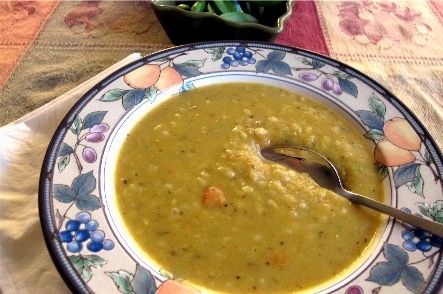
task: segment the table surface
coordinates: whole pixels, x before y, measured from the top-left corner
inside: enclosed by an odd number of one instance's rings
[[[101,1],[89,2],[67,1],[0,1],[0,94],[0,127],[57,97],[132,52],[150,53],[173,45],[158,22],[149,3],[144,1]],[[381,83],[402,100],[421,120],[436,140],[439,147],[443,147],[443,135],[440,128],[443,118],[443,49],[443,1],[412,0],[408,1],[361,2],[319,1],[297,1],[283,32],[277,39],[277,43],[299,47],[330,56],[355,67]]]

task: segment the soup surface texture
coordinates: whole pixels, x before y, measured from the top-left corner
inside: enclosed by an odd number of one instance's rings
[[[365,253],[382,222],[379,214],[351,204],[343,198],[318,186],[310,177],[260,157],[259,149],[267,145],[288,143],[311,148],[325,155],[336,164],[349,190],[383,201],[383,188],[373,157],[373,147],[358,128],[330,107],[283,89],[258,84],[234,83],[198,88],[167,100],[151,111],[128,134],[118,157],[116,176],[116,190],[118,207],[128,231],[143,250],[158,266],[178,277],[211,290],[233,293],[256,292],[290,292],[306,290],[340,276]]]

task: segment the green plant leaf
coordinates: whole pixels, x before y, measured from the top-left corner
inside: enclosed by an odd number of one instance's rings
[[[258,20],[256,18],[249,14],[241,12],[230,12],[220,15],[220,17],[228,21],[237,22],[258,23]],[[215,1],[218,2],[220,1]]]
[[[113,281],[119,291],[120,292],[126,294],[135,294],[135,293],[132,288],[131,283],[133,276],[132,274],[128,272],[123,270],[120,270],[116,272],[105,272]]]

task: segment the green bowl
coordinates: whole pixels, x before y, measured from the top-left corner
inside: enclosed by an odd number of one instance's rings
[[[156,0],[152,0],[152,6],[157,17],[172,42],[177,45],[195,42],[215,40],[231,40],[235,39],[240,40],[273,41],[284,28],[284,24],[292,12],[293,0],[286,1],[270,7],[266,7],[264,11],[264,16],[260,24],[256,23],[236,22],[224,19],[217,15],[207,12],[197,12],[187,11],[176,7],[175,1]]]

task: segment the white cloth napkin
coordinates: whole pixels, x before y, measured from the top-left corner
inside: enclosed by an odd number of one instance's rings
[[[140,53],[134,53],[125,58],[89,80],[40,108],[5,126],[0,129],[0,293],[6,294],[13,293],[67,293],[69,290],[59,275],[50,257],[44,241],[39,220],[38,209],[38,190],[40,170],[46,149],[53,134],[59,123],[76,101],[88,90],[98,82],[117,69],[141,57]]]

